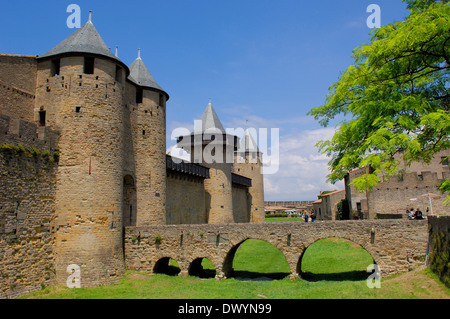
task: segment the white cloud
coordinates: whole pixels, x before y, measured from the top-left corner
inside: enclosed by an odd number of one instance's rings
[[[331,139],[335,132],[335,128],[323,128],[315,130],[293,131],[286,135],[280,136],[280,147],[279,170],[276,174],[269,175],[265,175],[265,185],[270,185],[270,187],[265,189],[265,194],[266,200],[315,200],[320,192],[326,190],[342,189],[344,185],[341,181],[335,185],[332,185],[326,181],[326,177],[329,173],[328,164],[329,158],[319,152],[315,145],[319,140]]]
[[[190,154],[183,150],[184,149],[179,148],[175,145],[172,145],[174,146],[170,146],[166,151],[166,154],[168,154],[172,156],[173,157],[179,158],[188,161],[190,161]]]

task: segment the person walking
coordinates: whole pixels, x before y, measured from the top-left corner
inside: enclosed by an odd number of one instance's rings
[[[309,217],[307,213],[305,213],[304,217],[305,223],[309,223],[308,222]]]
[[[311,222],[313,223],[315,221],[316,217],[315,213],[313,211],[311,214]]]

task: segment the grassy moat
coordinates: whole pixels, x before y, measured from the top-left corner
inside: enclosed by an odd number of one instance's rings
[[[381,279],[381,289],[369,289],[366,280],[369,275],[366,271],[368,265],[373,263],[371,256],[359,246],[343,239],[331,238],[318,241],[308,248],[302,260],[302,279],[289,280],[289,267],[281,252],[269,243],[258,240],[246,240],[237,251],[233,264],[235,277],[219,281],[212,278],[207,279],[190,276],[186,278],[161,274],[150,275],[134,271],[127,271],[122,281],[112,285],[94,288],[71,289],[61,286],[49,287],[21,298],[64,299],[320,299],[324,298],[331,299],[408,299],[412,298],[429,299],[450,299],[450,289],[446,288],[428,268],[422,267],[404,274]],[[213,268],[209,260],[204,260],[202,265],[205,270]],[[176,267],[175,261],[172,266]]]

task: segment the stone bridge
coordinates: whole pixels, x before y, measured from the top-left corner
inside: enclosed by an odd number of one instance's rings
[[[178,262],[180,270],[179,276],[186,276],[201,263],[202,258],[208,258],[213,264],[216,270],[216,278],[220,279],[230,277],[233,271],[232,264],[235,253],[240,245],[248,239],[257,239],[266,241],[280,250],[283,254],[290,268],[291,278],[298,277],[301,272],[301,263],[302,257],[308,246],[321,239],[335,237],[349,240],[361,246],[373,257],[375,263],[379,266],[382,276],[388,276],[407,271],[412,267],[424,263],[427,250],[428,229],[426,220],[422,221],[408,220],[363,220],[359,221],[328,221],[309,223],[294,222],[290,223],[229,224],[177,225],[142,227],[129,227],[125,229],[124,243],[127,268],[153,274],[161,263],[167,264],[171,257]]]

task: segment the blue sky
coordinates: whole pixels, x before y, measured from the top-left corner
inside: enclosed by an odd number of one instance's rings
[[[144,1],[57,0],[31,1],[2,1],[0,5],[0,26],[3,31],[0,35],[0,53],[36,55],[45,53],[76,30],[67,28],[66,22],[68,15],[66,9],[69,4],[78,4],[81,8],[83,24],[87,21],[89,10],[93,11],[93,22],[106,44],[113,49],[119,45],[119,58],[129,66],[137,56],[137,49],[141,47],[143,60],[158,83],[171,96],[167,106],[167,148],[176,143],[170,140],[171,131],[178,127],[192,128],[194,119],[199,119],[210,99],[225,128],[245,127],[247,119],[249,128],[280,128],[280,149],[279,172],[265,176],[265,200],[315,200],[320,191],[342,188],[343,184],[330,185],[326,182],[327,158],[319,154],[314,146],[316,141],[332,136],[335,127],[323,128],[312,118],[306,115],[311,108],[322,105],[328,93],[328,88],[353,61],[351,57],[352,50],[369,40],[371,30],[366,25],[368,4],[380,5],[382,25],[402,20],[409,14],[402,0],[320,0],[316,1],[288,0],[273,1],[261,0],[200,0]]]

